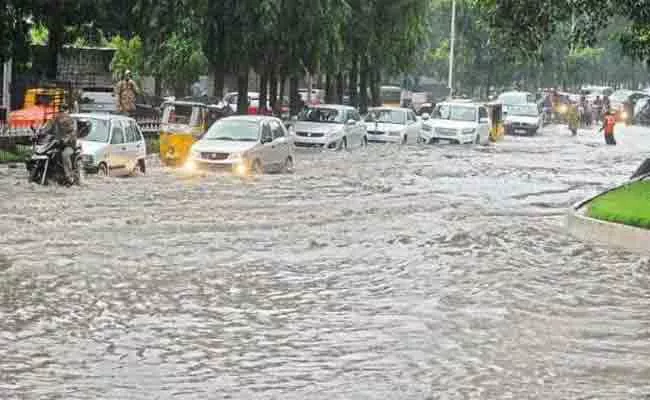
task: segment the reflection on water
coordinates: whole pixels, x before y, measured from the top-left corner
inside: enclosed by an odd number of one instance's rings
[[[620,146],[606,149],[599,136],[587,131],[572,139],[567,132],[548,130],[539,138],[512,138],[491,147],[444,146],[431,148],[371,146],[367,151],[302,155],[294,176],[265,176],[247,183],[223,175],[181,180],[160,167],[137,179],[90,179],[87,186],[76,190],[26,185],[17,171],[1,170],[0,212],[0,395],[1,399],[203,399],[208,398],[365,399],[642,398],[650,392],[650,262],[635,255],[590,246],[568,238],[563,227],[565,210],[571,203],[624,179],[638,166],[650,144],[650,133],[630,128],[619,135]]]

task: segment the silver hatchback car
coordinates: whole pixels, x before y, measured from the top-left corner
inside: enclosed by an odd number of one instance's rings
[[[83,121],[89,124],[90,130],[86,136],[79,140],[82,148],[82,160],[85,171],[102,175],[118,175],[131,174],[137,171],[145,173],[146,144],[143,136],[136,122],[133,118],[120,115],[104,113],[80,113],[70,115],[74,120]]]
[[[233,116],[224,118],[214,123],[202,138],[192,146],[186,166],[186,170],[206,169],[228,170],[240,175],[252,173],[259,174],[265,172],[292,172],[294,167],[294,155],[293,144],[285,127],[279,119],[266,116]]]

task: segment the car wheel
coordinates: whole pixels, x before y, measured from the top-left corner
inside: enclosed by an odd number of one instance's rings
[[[107,164],[102,162],[102,163],[99,164],[98,169],[98,173],[97,171],[98,176],[103,177],[108,177],[109,175],[109,170]]]
[[[141,173],[144,174],[146,173],[146,163],[145,159],[142,159],[138,160],[138,168]]]
[[[439,143],[439,139],[434,139],[436,138],[430,140],[432,141],[429,141],[433,144],[437,144]]]
[[[345,137],[343,137],[341,141],[340,140],[339,144],[336,151],[347,150],[348,147],[347,142],[347,138]]]
[[[294,164],[293,160],[291,156],[287,157],[284,163],[282,170],[283,173],[293,173],[294,169]]]
[[[252,172],[257,175],[260,175],[264,173],[264,170],[261,161],[258,159],[257,159],[253,162],[252,167]]]

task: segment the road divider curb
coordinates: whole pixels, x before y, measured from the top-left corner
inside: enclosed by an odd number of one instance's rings
[[[613,247],[639,253],[646,256],[650,256],[650,230],[622,224],[599,220],[587,216],[588,205],[590,201],[585,202],[583,201],[571,207],[568,214],[567,223],[569,234],[579,239],[584,241],[601,245]]]

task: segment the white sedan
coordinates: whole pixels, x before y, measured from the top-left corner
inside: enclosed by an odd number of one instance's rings
[[[415,114],[412,110],[405,108],[379,107],[369,109],[365,122],[369,142],[386,142],[406,144],[410,141],[415,142],[421,133],[422,126],[422,122],[418,120]]]

